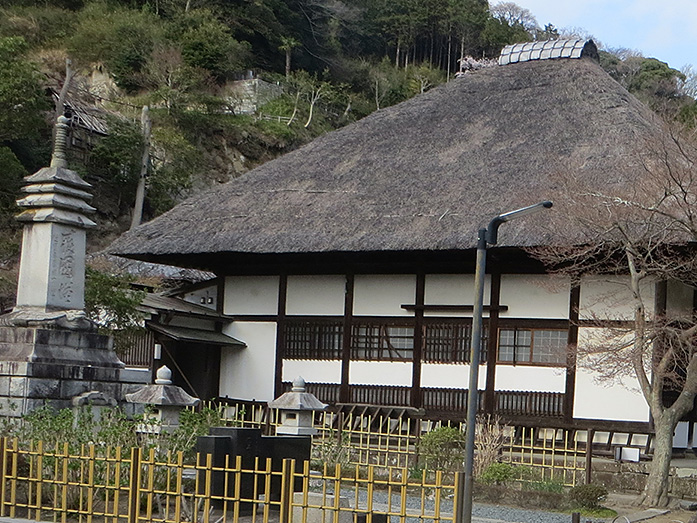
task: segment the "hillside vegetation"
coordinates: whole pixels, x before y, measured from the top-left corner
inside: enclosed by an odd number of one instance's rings
[[[0,189],[0,262],[5,269],[12,266],[18,251],[18,229],[11,218],[22,177],[49,163],[52,121],[63,111],[59,102],[95,109],[109,134],[93,140],[87,154],[71,156],[71,166],[94,186],[98,231],[91,235],[91,249],[98,249],[129,226],[140,174],[144,140],[140,122],[141,108],[148,105],[152,127],[143,216],[148,220],[194,192],[237,176],[320,135],[380,109],[402,101],[453,78],[460,57],[495,58],[505,44],[561,36],[551,23],[541,27],[530,12],[508,1],[491,6],[482,0],[5,0],[0,9]],[[695,101],[687,95],[695,80],[657,60],[626,52],[603,53],[601,63],[612,76],[655,108],[687,121],[695,116]],[[241,114],[234,82],[251,74],[276,86],[277,96],[258,107],[255,114]],[[0,279],[0,295],[13,289],[13,278]]]

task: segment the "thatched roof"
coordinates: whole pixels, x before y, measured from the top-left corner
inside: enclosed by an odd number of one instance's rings
[[[288,253],[382,253],[393,251],[450,252],[474,248],[477,228],[485,226],[494,215],[545,200],[556,189],[558,173],[571,169],[602,185],[636,176],[635,144],[662,136],[662,124],[653,114],[589,59],[558,60],[519,63],[479,70],[398,105],[377,112],[349,126],[323,136],[296,151],[265,164],[242,177],[191,198],[165,214],[116,240],[110,252],[150,261],[169,262],[207,268],[213,255],[228,257]],[[540,214],[501,228],[499,246],[528,246],[568,241],[574,232],[559,226],[545,228],[546,218]]]

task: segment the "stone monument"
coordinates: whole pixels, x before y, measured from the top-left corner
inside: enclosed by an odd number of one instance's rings
[[[24,197],[16,202],[23,210],[16,218],[24,224],[16,307],[10,313],[0,317],[0,415],[20,416],[41,405],[48,404],[56,408],[70,408],[72,398],[89,391],[98,391],[119,401],[123,400],[124,389],[130,385],[122,382],[124,365],[115,354],[111,337],[97,333],[96,327],[87,317],[84,311],[85,259],[86,230],[97,225],[87,216],[96,210],[89,205],[91,185],[82,180],[77,173],[67,168],[65,153],[68,118],[58,117],[56,139],[51,165],[25,178]]]

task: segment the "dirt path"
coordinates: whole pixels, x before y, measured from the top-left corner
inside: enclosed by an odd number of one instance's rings
[[[688,523],[695,514],[695,512],[688,511],[677,508],[672,509],[666,514],[651,516],[646,514],[647,519],[636,519],[642,511],[642,509],[631,504],[635,496],[629,495],[615,494],[611,494],[604,505],[615,510],[618,514],[617,523],[626,523],[626,520],[622,516],[627,516],[630,522],[637,521],[645,521],[648,523]]]

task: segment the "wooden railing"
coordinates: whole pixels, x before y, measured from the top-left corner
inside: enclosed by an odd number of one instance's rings
[[[503,416],[515,416],[560,417],[564,415],[564,393],[524,391],[495,391],[495,413]],[[349,403],[366,404],[380,406],[409,406],[411,389],[405,386],[355,385],[349,385]],[[468,393],[467,389],[437,388],[422,388],[422,407],[427,411],[458,413],[466,414]],[[305,388],[323,402],[330,404],[339,403],[340,384],[327,383],[307,383]],[[478,411],[484,411],[484,391],[479,391]],[[285,390],[290,390],[291,384],[285,382]]]
[[[539,416],[560,417],[564,415],[564,393],[546,392],[508,391],[496,391],[495,395],[496,401],[495,412],[511,416]]]

